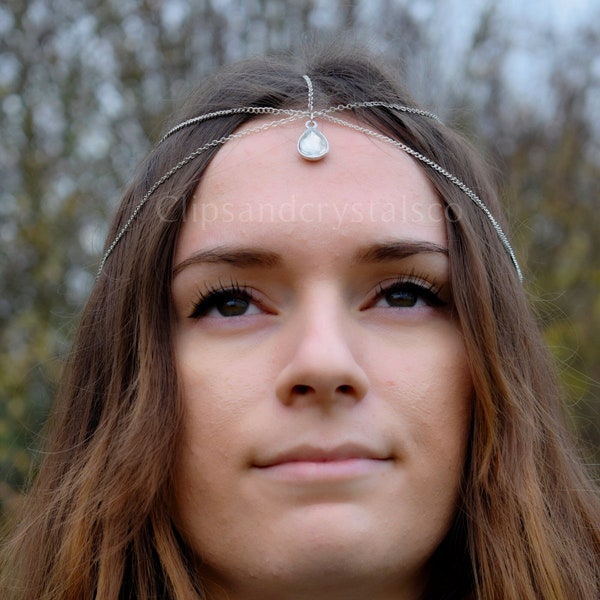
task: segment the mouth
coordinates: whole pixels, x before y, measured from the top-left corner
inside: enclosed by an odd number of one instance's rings
[[[355,444],[343,444],[333,447],[324,447],[308,445],[302,445],[277,453],[273,456],[257,462],[253,466],[267,476],[275,479],[289,481],[342,480],[373,475],[388,467],[393,460],[392,456],[384,452],[366,446]]]

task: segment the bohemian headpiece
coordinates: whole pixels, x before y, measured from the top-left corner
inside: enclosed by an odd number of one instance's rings
[[[522,272],[513,249],[505,233],[489,209],[474,191],[454,175],[429,158],[403,143],[390,137],[357,124],[346,121],[334,115],[340,112],[359,108],[380,107],[433,119],[441,123],[440,119],[433,113],[414,107],[378,101],[371,101],[343,104],[320,110],[314,110],[313,101],[314,96],[312,81],[308,75],[304,75],[308,90],[308,105],[306,110],[265,107],[242,107],[215,111],[195,117],[178,124],[166,133],[156,145],[163,143],[168,137],[185,128],[211,119],[238,114],[267,115],[278,115],[278,119],[223,136],[207,143],[195,150],[176,164],[153,184],[135,208],[110,245],[102,259],[97,274],[99,278],[107,260],[151,196],[178,171],[209,149],[220,146],[231,140],[307,118],[306,129],[298,139],[297,150],[302,157],[309,161],[318,161],[325,157],[329,151],[329,144],[325,136],[318,128],[315,118],[323,119],[367,135],[395,146],[432,169],[447,179],[462,191],[484,214],[491,224],[509,256],[521,281],[523,280]]]

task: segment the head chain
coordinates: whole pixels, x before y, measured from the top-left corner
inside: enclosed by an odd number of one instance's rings
[[[260,132],[302,119],[308,118],[307,127],[316,127],[315,118],[320,118],[370,136],[393,145],[437,172],[461,190],[484,214],[491,224],[509,256],[520,280],[523,281],[523,275],[514,251],[505,233],[489,209],[476,193],[457,177],[429,158],[403,143],[383,134],[344,120],[331,114],[354,109],[379,107],[433,119],[441,123],[440,119],[434,114],[428,111],[413,107],[379,101],[371,101],[342,104],[325,109],[315,111],[313,105],[313,89],[311,79],[305,74],[308,90],[308,108],[303,110],[297,109],[281,109],[269,107],[243,107],[214,111],[187,120],[170,129],[158,142],[157,147],[171,136],[185,128],[211,119],[238,114],[265,115],[277,115],[283,117],[260,125],[241,130],[211,141],[194,150],[159,178],[148,190],[119,231],[103,256],[97,274],[99,278],[107,260],[151,196],[168,180],[181,169],[207,150],[222,145],[231,140],[245,137],[250,134]]]

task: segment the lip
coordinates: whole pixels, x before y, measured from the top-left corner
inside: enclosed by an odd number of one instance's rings
[[[326,447],[310,445],[301,445],[276,453],[271,457],[257,461],[253,466],[269,477],[284,480],[302,481],[348,479],[376,473],[389,464],[393,459],[389,454],[371,447],[354,443],[346,443],[331,447]]]

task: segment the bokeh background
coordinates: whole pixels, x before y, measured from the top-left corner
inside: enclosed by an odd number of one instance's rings
[[[470,136],[495,165],[512,226],[511,236],[526,273],[526,287],[559,366],[574,427],[582,443],[582,452],[597,475],[600,461],[600,89],[600,3],[596,0],[246,0],[1,0],[0,13],[0,516],[15,514],[40,442],[40,427],[48,411],[79,312],[95,276],[107,222],[134,167],[162,132],[165,119],[179,99],[206,74],[220,65],[252,54],[292,53],[309,40],[330,39],[340,30],[396,61],[416,99]]]

